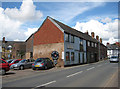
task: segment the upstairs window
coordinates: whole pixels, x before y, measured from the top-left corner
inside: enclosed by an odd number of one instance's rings
[[[92,47],[94,47],[94,43],[92,41]]]
[[[80,51],[83,51],[83,39],[80,39]]]
[[[97,43],[95,43],[95,47],[97,47]]]
[[[71,43],[74,43],[74,37],[75,36],[71,35]]]
[[[69,42],[69,34],[66,33],[65,36],[65,41],[68,42]]]
[[[80,39],[80,45],[83,45],[83,41],[84,40]]]
[[[90,46],[90,41],[89,42],[88,40],[87,45]]]

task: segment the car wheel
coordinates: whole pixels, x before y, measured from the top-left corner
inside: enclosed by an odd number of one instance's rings
[[[23,70],[24,70],[24,66],[20,66],[20,69]]]
[[[6,72],[5,69],[2,69],[1,71],[3,76],[4,75],[5,75]]]
[[[48,69],[47,64],[44,68],[45,70]]]

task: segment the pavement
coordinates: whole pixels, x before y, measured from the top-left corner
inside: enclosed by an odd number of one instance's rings
[[[109,63],[109,61],[107,60],[103,61],[102,61],[95,63],[88,64],[82,65],[74,66],[62,68],[54,68],[47,70],[39,70],[35,71],[31,69],[21,70],[14,70],[16,71],[11,70],[7,75],[3,76],[2,77],[2,87],[32,87],[32,89],[44,87],[102,87],[103,89],[107,87],[113,87],[115,89],[114,87],[118,87],[118,63]]]

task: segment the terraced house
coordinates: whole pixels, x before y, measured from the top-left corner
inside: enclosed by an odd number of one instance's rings
[[[99,60],[99,50],[98,46],[99,40],[95,39],[95,38],[90,36],[89,34],[83,33],[64,24],[48,16],[43,23],[39,29],[26,40],[26,58],[32,58],[36,59],[42,57],[47,57],[54,61],[54,63],[56,59],[56,63],[59,66],[61,66],[75,64],[80,64],[85,63],[94,62]]]

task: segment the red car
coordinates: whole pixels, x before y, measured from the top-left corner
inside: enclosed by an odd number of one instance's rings
[[[10,67],[9,69],[9,65],[5,60],[1,59],[0,62],[0,74],[4,75],[8,70],[9,72]]]
[[[23,59],[16,59],[14,60],[10,63],[9,62],[9,66],[10,66],[17,63]]]

